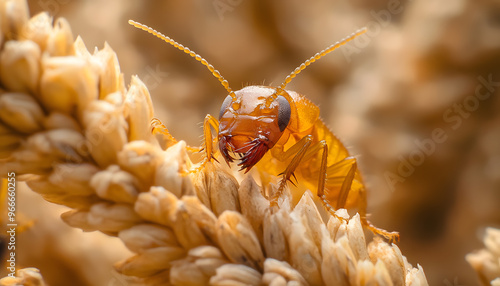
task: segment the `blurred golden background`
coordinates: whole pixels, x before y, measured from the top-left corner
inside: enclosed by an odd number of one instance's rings
[[[500,2],[494,0],[344,1],[253,1],[231,0],[195,1],[109,1],[33,0],[29,2],[32,15],[48,10],[54,17],[67,17],[75,37],[80,34],[90,51],[108,42],[117,53],[127,84],[135,73],[146,83],[153,98],[156,117],[162,120],[176,138],[185,140],[192,145],[198,145],[202,132],[200,124],[207,113],[217,115],[226,92],[204,67],[180,51],[127,24],[128,19],[139,21],[158,30],[202,55],[221,72],[235,90],[247,85],[277,85],[298,65],[317,52],[364,26],[368,27],[368,33],[312,65],[298,76],[287,88],[307,96],[321,108],[321,116],[334,133],[357,155],[369,189],[369,213],[374,224],[385,229],[399,231],[401,235],[399,246],[410,263],[422,265],[431,285],[477,285],[478,281],[474,272],[465,260],[464,255],[482,247],[481,238],[486,226],[500,227]],[[120,241],[95,233],[82,235],[57,219],[63,208],[55,209],[33,193],[21,192],[19,211],[36,224],[19,235],[20,264],[39,268],[49,285],[99,285],[111,279],[111,262],[128,256]],[[90,249],[103,249],[92,257]],[[74,257],[80,257],[76,266]]]

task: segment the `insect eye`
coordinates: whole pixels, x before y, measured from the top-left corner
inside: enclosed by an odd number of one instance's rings
[[[219,117],[219,121],[220,120],[222,116],[228,107],[229,105],[232,101],[232,98],[229,94],[225,99],[221,106]]]
[[[284,131],[284,130],[287,126],[290,120],[291,114],[291,108],[289,103],[287,99],[281,95],[277,97],[278,105],[278,125],[280,129],[280,131]]]

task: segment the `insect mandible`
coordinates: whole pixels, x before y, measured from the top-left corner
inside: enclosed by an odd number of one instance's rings
[[[357,208],[360,215],[362,224],[376,234],[381,235],[392,241],[399,240],[399,234],[395,232],[388,232],[373,225],[366,219],[367,195],[357,164],[356,158],[352,157],[338,138],[328,129],[319,116],[319,107],[300,94],[293,91],[285,90],[286,85],[298,74],[308,66],[322,57],[364,33],[367,29],[362,29],[337,42],[311,57],[290,73],[279,87],[260,86],[248,86],[235,92],[231,89],[228,82],[215,68],[199,55],[156,30],[137,22],[129,20],[129,24],[148,32],[190,55],[207,67],[229,93],[222,104],[218,120],[210,114],[206,116],[203,124],[204,140],[203,147],[196,148],[188,147],[192,151],[204,150],[205,156],[197,170],[201,169],[206,163],[215,158],[216,144],[224,159],[228,164],[238,160],[237,165],[247,172],[255,165],[263,177],[268,173],[281,173],[282,178],[277,191],[271,198],[271,206],[278,206],[278,200],[288,182],[293,177],[310,189],[317,188],[317,195],[324,206],[332,215],[337,216],[335,210],[342,208]],[[153,132],[165,134],[172,141],[177,141],[157,118],[152,120]],[[217,136],[213,137],[211,127],[216,131]],[[233,156],[239,154],[239,159]]]

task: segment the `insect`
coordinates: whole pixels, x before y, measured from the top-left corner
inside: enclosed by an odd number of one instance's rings
[[[297,92],[285,90],[286,85],[297,75],[309,65],[334,50],[367,31],[363,28],[311,57],[290,73],[279,87],[259,86],[248,86],[235,92],[231,89],[228,82],[215,68],[199,55],[168,37],[145,25],[129,20],[129,24],[148,32],[190,55],[206,67],[220,82],[229,94],[222,103],[218,120],[210,114],[206,116],[203,124],[204,140],[203,147],[197,148],[190,147],[191,151],[204,150],[205,156],[199,168],[203,167],[209,160],[215,160],[216,144],[222,156],[228,164],[238,160],[237,165],[247,173],[255,165],[264,181],[267,173],[277,174],[281,171],[282,178],[277,191],[271,198],[271,206],[277,206],[279,197],[293,176],[297,182],[312,190],[317,189],[317,195],[324,206],[335,217],[335,210],[341,208],[357,208],[363,225],[375,233],[383,236],[390,240],[399,240],[399,234],[395,232],[388,232],[372,225],[366,218],[366,192],[355,158],[351,156],[344,145],[326,126],[319,117],[319,107]],[[163,133],[171,140],[176,141],[163,124],[157,119],[152,119],[153,132]],[[217,132],[216,136],[212,136],[211,127]]]

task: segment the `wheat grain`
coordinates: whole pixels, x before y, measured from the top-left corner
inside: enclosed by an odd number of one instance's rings
[[[466,255],[466,259],[478,274],[479,279],[483,285],[499,285],[500,281],[500,229],[491,228],[487,228],[483,241],[485,245],[485,248],[475,252]]]

